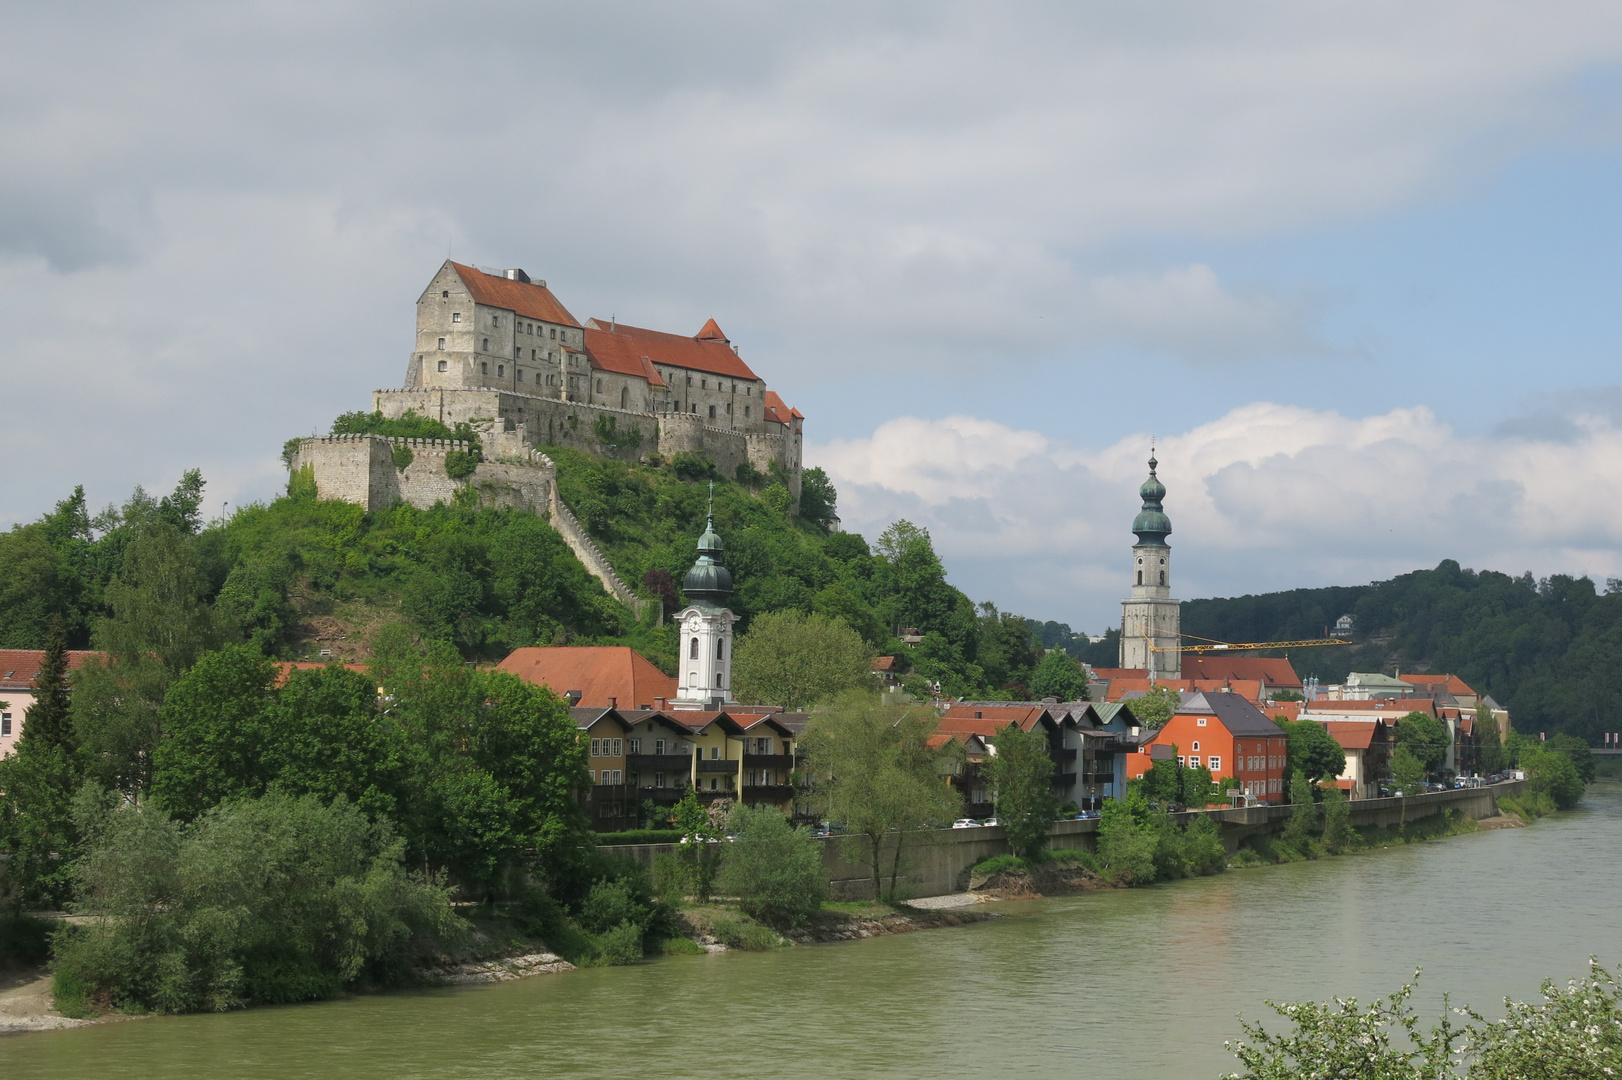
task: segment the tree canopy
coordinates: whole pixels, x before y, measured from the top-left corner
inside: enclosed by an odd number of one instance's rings
[[[748,632],[736,641],[732,666],[734,690],[742,702],[778,704],[796,712],[847,691],[872,686],[871,653],[858,634],[840,619],[788,610],[757,616]]]

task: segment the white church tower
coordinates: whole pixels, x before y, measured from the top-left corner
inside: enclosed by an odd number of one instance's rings
[[[1173,529],[1162,505],[1166,489],[1156,476],[1157,461],[1151,454],[1149,479],[1139,488],[1143,506],[1131,525],[1139,540],[1132,546],[1133,574],[1130,598],[1123,601],[1123,616],[1118,661],[1122,668],[1144,669],[1151,680],[1181,679],[1180,603],[1170,593],[1170,549],[1165,539]]]
[[[731,574],[721,563],[722,543],[714,528],[713,511],[698,544],[698,558],[683,580],[683,590],[690,604],[675,617],[680,633],[680,652],[677,696],[670,704],[673,709],[714,709],[738,703],[731,697],[730,682],[733,642],[733,626],[738,618],[725,606],[732,589]]]

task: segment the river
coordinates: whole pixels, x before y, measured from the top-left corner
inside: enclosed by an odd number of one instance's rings
[[[1423,965],[1420,999],[1430,1011],[1443,991],[1493,1014],[1504,996],[1533,997],[1542,978],[1577,975],[1590,954],[1622,962],[1622,783],[1592,787],[1582,809],[1523,829],[1493,831],[1358,856],[1242,871],[1158,887],[1003,905],[1011,916],[988,924],[766,953],[667,958],[628,968],[596,969],[493,986],[439,989],[208,1016],[169,1017],[0,1039],[0,1078],[315,1078],[717,1078],[839,1077],[1212,1078],[1235,1067],[1222,1042],[1239,1034],[1237,1015],[1263,1017],[1265,1000],[1387,993]]]

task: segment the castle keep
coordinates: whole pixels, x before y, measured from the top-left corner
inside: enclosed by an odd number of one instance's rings
[[[469,452],[468,443],[365,435],[336,435],[302,440],[288,459],[293,470],[310,469],[319,495],[380,509],[399,500],[424,509],[469,490],[485,505],[508,505],[545,515],[606,590],[635,609],[640,604],[557,496],[555,465],[535,448],[551,444],[634,462],[656,452],[667,458],[686,452],[710,458],[725,477],[747,471],[781,476],[796,507],[801,487],[803,415],[785,404],[746,364],[712,318],[692,337],[594,319],[579,323],[546,287],[518,268],[496,273],[446,261],[417,301],[416,340],[401,388],[374,391],[373,410],[392,420],[411,412],[452,426],[466,422],[479,436],[483,458],[469,474],[451,458]]]

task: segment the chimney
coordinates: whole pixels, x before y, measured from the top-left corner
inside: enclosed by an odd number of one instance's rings
[[[570,707],[574,707],[578,705],[583,696],[582,691],[576,690],[570,690],[565,695]]]
[[[665,711],[667,698],[663,697],[654,697],[654,706],[657,711]]]
[[[608,698],[609,702],[609,708],[617,708],[617,696],[611,696]]]
[[[504,271],[504,276],[508,279],[523,283],[530,283],[530,278],[524,270],[520,268],[509,268]]]

